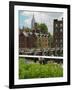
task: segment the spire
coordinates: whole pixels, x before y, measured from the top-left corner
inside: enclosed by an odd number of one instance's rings
[[[33,14],[33,20],[34,18],[34,12]]]
[[[35,25],[35,23],[34,12],[33,15],[31,23],[31,29],[33,29]]]

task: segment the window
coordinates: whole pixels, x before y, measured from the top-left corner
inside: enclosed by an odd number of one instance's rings
[[[57,29],[55,29],[55,32],[57,32]]]
[[[62,27],[62,23],[61,22],[60,27]]]
[[[60,42],[61,44],[63,40],[61,38]]]
[[[47,42],[47,40],[44,41]]]
[[[56,46],[57,48],[57,43]]]
[[[58,27],[58,24],[56,24],[56,27]]]
[[[57,43],[57,38],[56,41]]]
[[[64,30],[60,29],[60,33],[61,32]]]
[[[62,48],[63,46],[61,43],[60,47]]]
[[[47,44],[44,45],[47,46]]]

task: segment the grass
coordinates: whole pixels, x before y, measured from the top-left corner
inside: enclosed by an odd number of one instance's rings
[[[36,78],[43,78],[56,77],[62,77],[63,75],[63,69],[60,64],[49,63],[44,65],[37,63],[33,63],[27,64],[25,63],[25,59],[24,58],[20,58],[19,61],[19,79],[23,79]]]

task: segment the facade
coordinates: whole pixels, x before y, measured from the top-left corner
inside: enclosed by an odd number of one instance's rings
[[[53,47],[56,48],[63,48],[63,20],[64,19],[60,20],[55,19],[53,23],[54,27],[53,25],[53,32],[54,30],[53,35]]]
[[[40,48],[44,48],[42,49],[46,48],[44,49],[48,48],[48,35],[44,34],[40,34],[38,35],[37,36],[37,47]]]
[[[32,33],[31,37],[32,43],[32,48],[37,48],[37,37],[35,33]]]
[[[20,33],[19,36],[19,48],[23,48],[28,49],[26,48],[30,49],[33,48],[44,49],[48,48],[48,35],[44,34],[34,33],[30,32],[26,32],[24,31]]]
[[[19,33],[19,48],[27,48],[27,39],[28,37],[24,35],[24,34],[21,30]]]

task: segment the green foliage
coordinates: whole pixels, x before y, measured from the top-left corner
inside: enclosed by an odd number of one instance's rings
[[[19,79],[23,79],[34,78],[43,78],[56,77],[62,77],[63,75],[63,67],[62,69],[61,65],[52,63],[49,63],[45,65],[41,65],[38,63],[27,64],[25,63],[25,59],[24,58],[20,58],[19,61]]]
[[[35,29],[38,30],[39,28],[39,23],[35,23]]]
[[[53,37],[48,31],[48,41],[49,47],[52,47],[53,43]]]
[[[41,33],[48,33],[48,29],[46,25],[47,24],[41,23],[39,26],[39,27],[41,31]]]
[[[46,24],[44,23],[42,23],[38,24],[40,23],[35,23],[35,28],[36,30],[40,30],[41,33],[48,33],[48,29]]]

